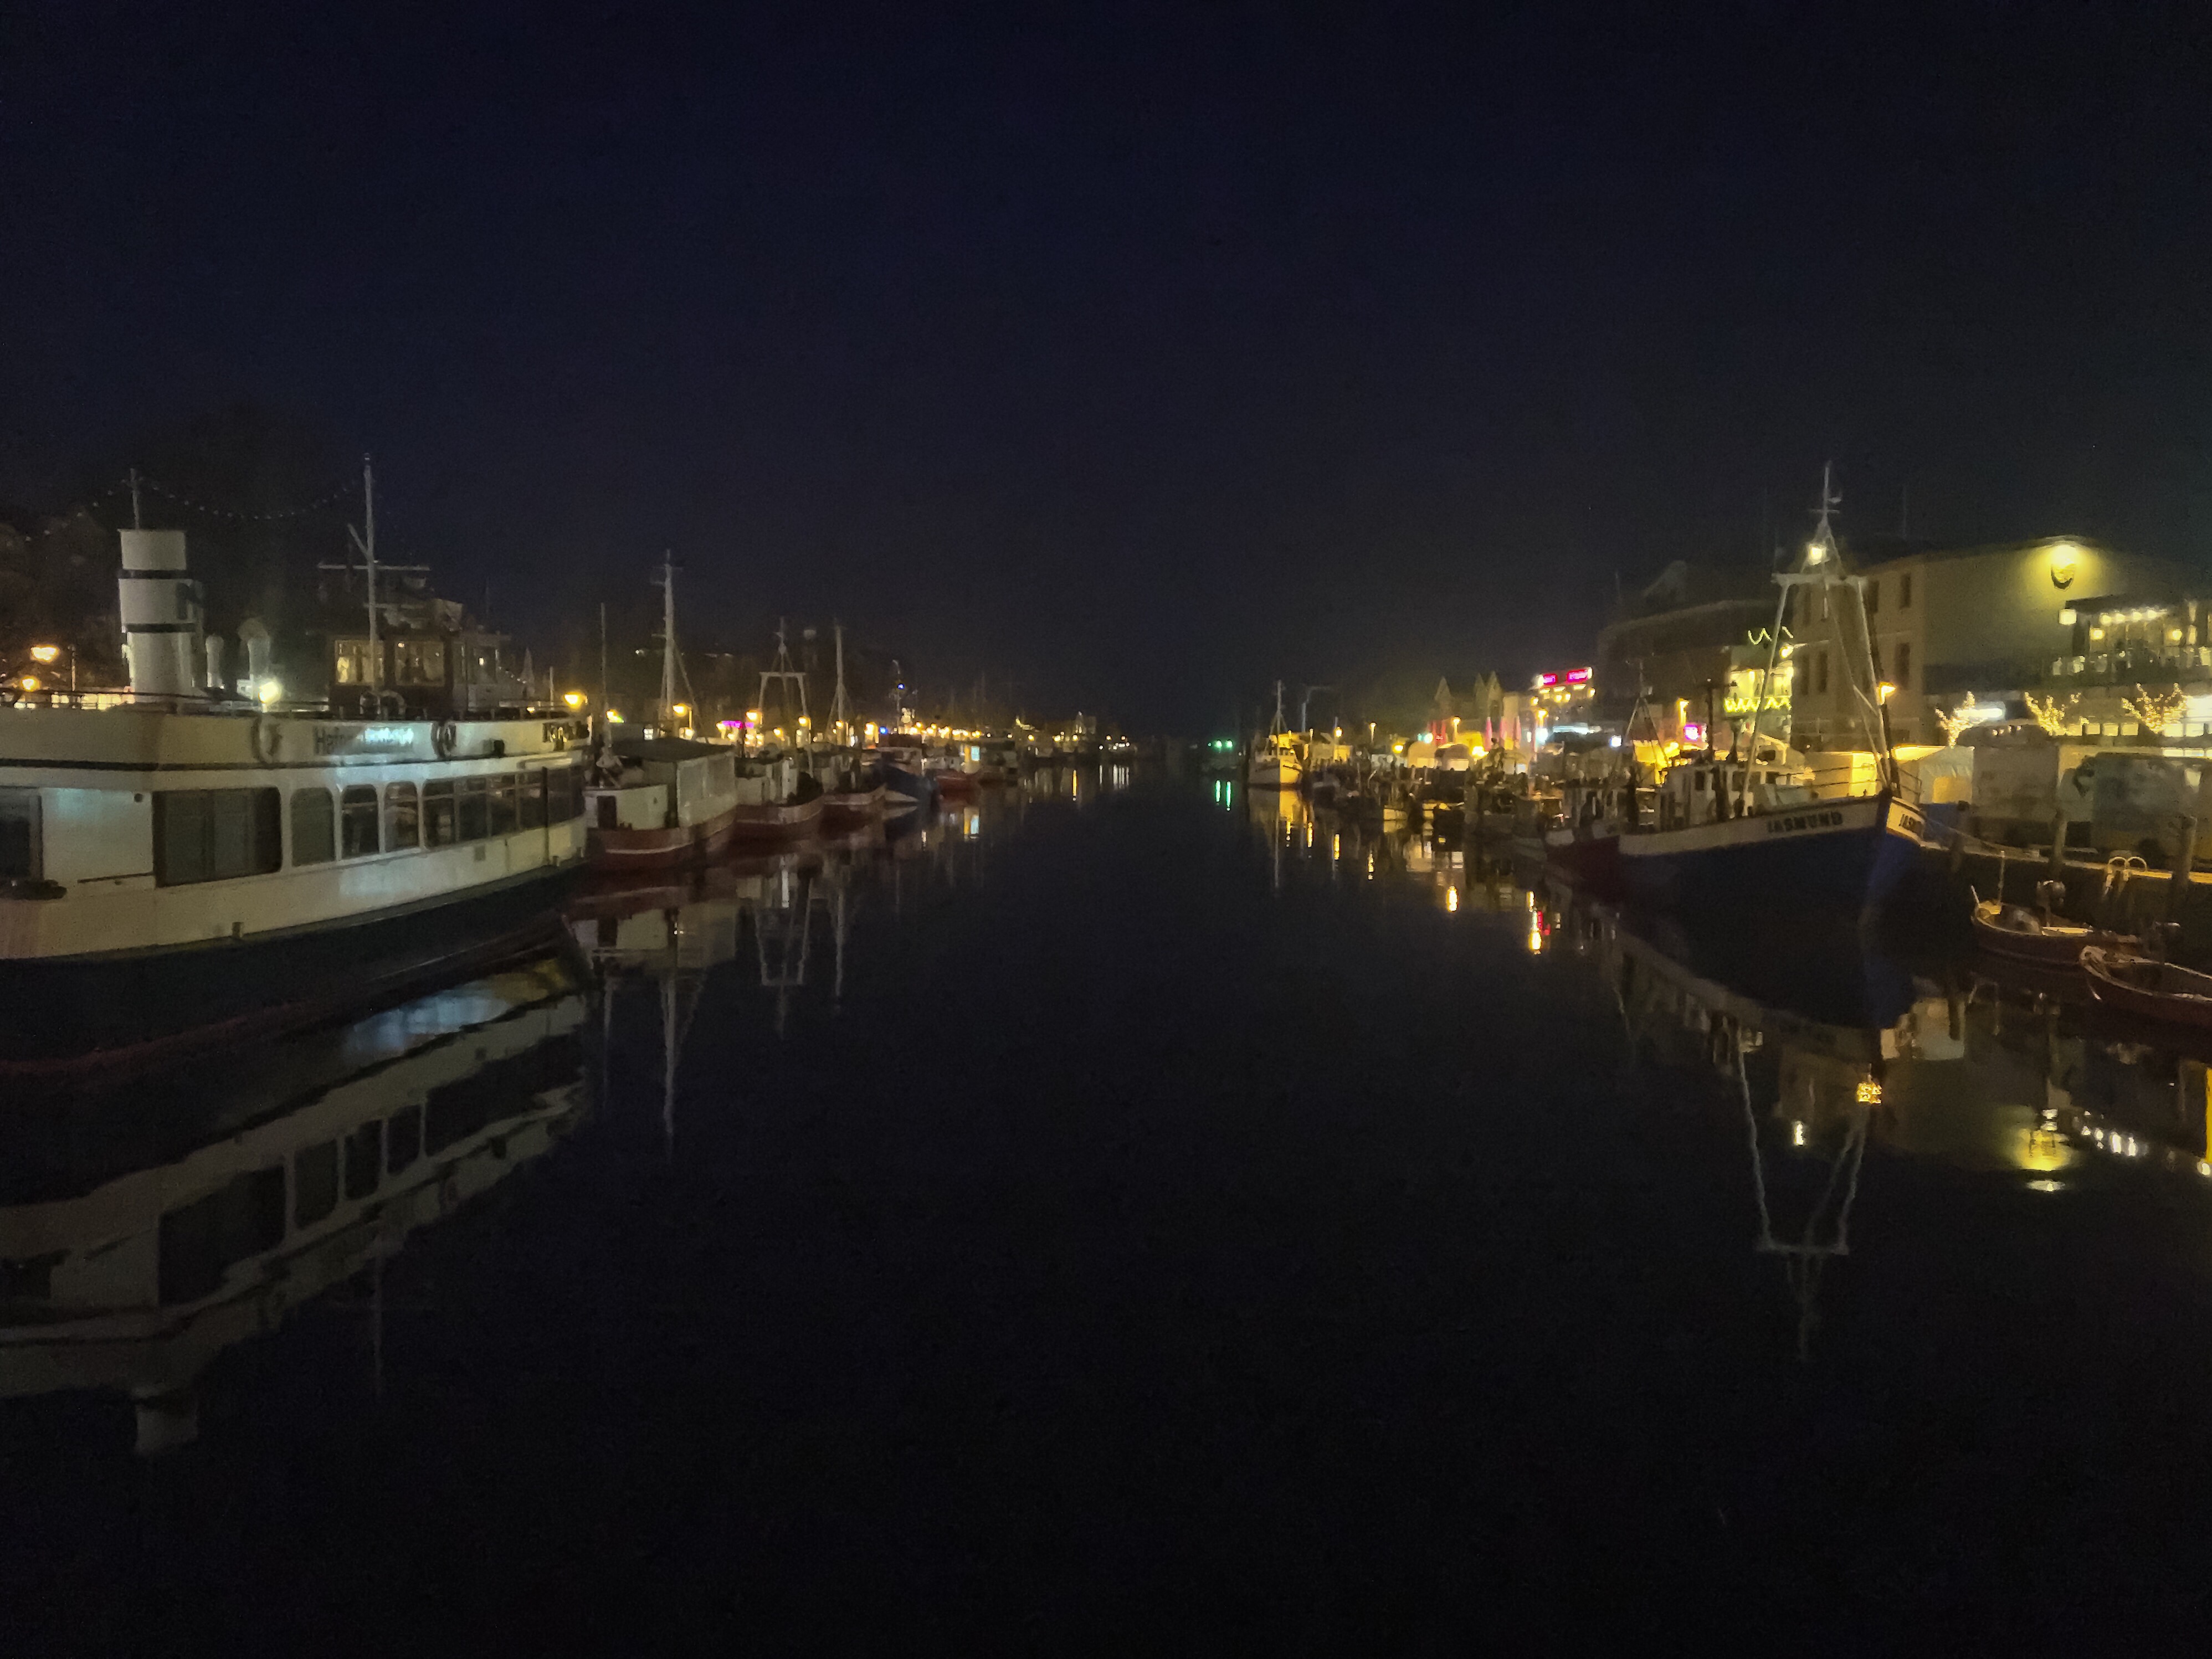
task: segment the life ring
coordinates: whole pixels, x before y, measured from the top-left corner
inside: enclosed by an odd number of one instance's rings
[[[440,759],[452,759],[458,746],[457,726],[448,720],[434,723],[432,732],[434,748]]]
[[[281,756],[283,729],[281,720],[274,714],[264,712],[253,716],[250,730],[252,750],[257,762],[264,766],[276,765]]]

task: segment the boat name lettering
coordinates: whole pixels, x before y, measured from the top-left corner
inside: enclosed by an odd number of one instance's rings
[[[405,752],[412,750],[415,743],[415,730],[409,725],[360,726],[318,724],[314,729],[314,752],[318,757],[368,752]]]
[[[1767,831],[1770,835],[1792,833],[1810,830],[1837,826],[1843,823],[1843,814],[1838,810],[1771,818],[1768,821]]]

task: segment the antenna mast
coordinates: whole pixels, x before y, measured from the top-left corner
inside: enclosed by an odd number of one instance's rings
[[[363,455],[364,523],[361,530],[349,526],[349,535],[365,559],[368,635],[368,685],[372,694],[381,690],[381,662],[375,550],[373,464],[371,456]],[[136,497],[134,471],[134,512]]]

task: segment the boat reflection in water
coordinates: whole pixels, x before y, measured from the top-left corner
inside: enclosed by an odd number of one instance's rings
[[[86,1095],[11,1107],[0,1146],[0,1397],[81,1389],[116,1391],[136,1402],[139,1450],[158,1452],[197,1437],[198,1378],[225,1348],[275,1328],[302,1305],[363,1273],[380,1389],[383,1267],[416,1231],[443,1218],[556,1144],[586,1110],[581,1035],[588,1027],[585,980],[567,939],[551,929],[539,954],[362,1018],[227,1057],[220,1066],[167,1079],[156,1095]]]
[[[1431,892],[1437,905],[1449,914],[1522,910],[1529,902],[1503,848],[1486,848],[1451,834],[1339,813],[1293,793],[1267,790],[1243,791],[1230,780],[1210,781],[1210,799],[1224,809],[1244,811],[1255,832],[1269,846],[1272,886],[1279,894],[1302,867],[1325,875],[1331,884],[1370,881],[1401,884]]]
[[[1825,1264],[1850,1254],[1854,1208],[1882,1158],[1934,1160],[2051,1195],[2153,1165],[2193,1182],[2212,1177],[2212,1093],[2202,1059],[2114,1037],[2087,1011],[2042,998],[2008,1001],[1992,985],[1939,962],[1914,971],[1848,928],[1820,939],[1746,933],[1703,936],[1555,890],[1530,896],[1533,947],[1584,957],[1617,1004],[1633,1066],[1650,1064],[1708,1073],[1744,1124],[1755,1250],[1778,1260],[1796,1306],[1798,1353],[1808,1356],[1818,1323],[1817,1291]]]

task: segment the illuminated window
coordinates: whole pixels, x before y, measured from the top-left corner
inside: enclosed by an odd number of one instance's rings
[[[396,680],[404,684],[443,684],[445,678],[445,647],[442,640],[400,640],[392,646]]]
[[[371,661],[368,641],[364,639],[341,639],[334,643],[334,680],[342,685],[366,685],[371,683]]]

